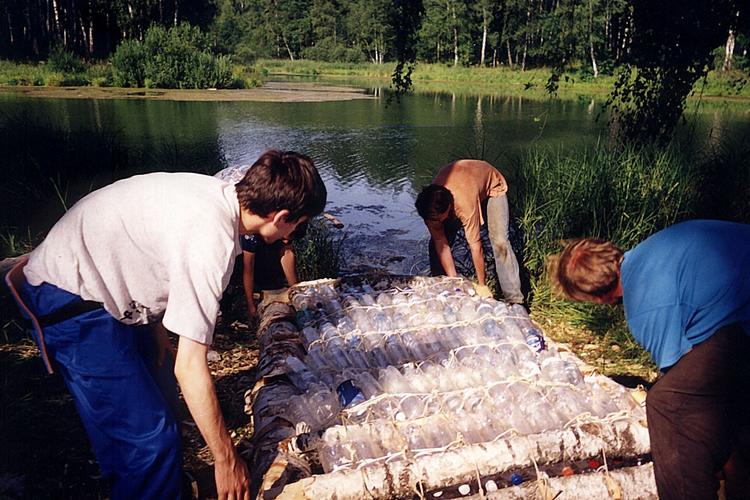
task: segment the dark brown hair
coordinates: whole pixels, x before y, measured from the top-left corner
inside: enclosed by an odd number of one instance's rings
[[[245,175],[235,186],[239,202],[242,208],[262,217],[266,217],[273,212],[285,209],[289,210],[288,221],[294,221],[304,216],[312,217],[322,212],[326,202],[327,192],[324,184],[312,160],[306,155],[288,151],[268,150],[260,156],[248,170]]]
[[[610,242],[595,238],[586,238],[569,241],[561,253],[549,257],[547,261],[549,278],[554,288],[563,295],[569,299],[580,301],[593,301],[606,295],[616,287],[619,281],[620,265],[623,259],[623,251]]]
[[[434,219],[445,212],[453,206],[454,199],[452,193],[448,189],[443,186],[433,184],[424,187],[417,197],[415,204],[418,214],[425,220],[429,220]]]

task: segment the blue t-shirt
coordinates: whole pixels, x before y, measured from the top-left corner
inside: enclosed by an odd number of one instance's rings
[[[658,367],[662,369],[672,366],[695,345],[705,340],[723,326],[738,323],[750,334],[750,225],[708,220],[695,220],[677,224],[656,233],[625,254],[621,269],[624,309],[628,325],[635,339],[649,351]]]

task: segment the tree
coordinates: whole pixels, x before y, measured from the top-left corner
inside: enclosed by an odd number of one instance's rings
[[[646,0],[633,0],[633,14],[634,34],[625,67],[620,71],[613,91],[606,104],[611,108],[613,123],[618,129],[623,139],[638,142],[663,141],[668,139],[681,116],[688,96],[696,82],[707,74],[714,49],[724,43],[729,29],[747,29],[747,13],[740,10],[741,0],[663,0],[657,3]]]
[[[423,12],[422,0],[393,0],[390,19],[394,30],[394,47],[396,63],[392,79],[397,95],[408,92],[412,86],[411,77],[416,61],[416,38],[419,30]]]
[[[346,20],[347,30],[351,35],[352,41],[366,53],[371,62],[381,64],[385,61],[386,55],[391,47],[393,40],[393,30],[390,24],[392,5],[391,0],[352,0]]]

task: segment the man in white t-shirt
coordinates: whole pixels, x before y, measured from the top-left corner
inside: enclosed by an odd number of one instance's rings
[[[323,211],[327,191],[311,159],[301,154],[272,150],[263,154],[254,164],[251,172],[234,185],[210,176],[187,173],[155,173],[124,179],[89,194],[69,210],[32,253],[24,270],[27,281],[21,296],[43,327],[35,333],[44,355],[49,355],[72,393],[104,475],[113,479],[112,498],[178,498],[181,474],[180,437],[171,403],[175,394],[174,379],[162,359],[170,359],[167,330],[180,336],[174,359],[174,372],[188,407],[215,458],[215,476],[219,498],[249,498],[249,475],[245,464],[237,452],[225,426],[205,356],[213,336],[221,295],[229,280],[243,235],[256,235],[268,244],[289,237],[298,225]]]

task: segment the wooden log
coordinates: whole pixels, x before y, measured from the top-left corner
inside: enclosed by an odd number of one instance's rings
[[[409,459],[397,459],[373,462],[356,468],[338,470],[327,474],[308,477],[285,487],[278,498],[317,498],[360,499],[365,491],[370,498],[397,498],[410,497],[424,491],[439,490],[453,485],[476,481],[477,477],[497,475],[510,470],[601,456],[602,452],[610,456],[635,456],[649,453],[648,431],[641,422],[623,418],[608,425],[586,424],[562,430],[527,436],[516,436],[492,442],[465,446],[429,454],[418,455]]]
[[[505,488],[489,492],[484,484],[484,495],[479,494],[464,498],[475,500],[482,498],[490,500],[514,500],[543,499],[545,494],[552,495],[546,497],[558,500],[604,499],[611,498],[625,500],[654,500],[658,498],[653,473],[653,465],[649,463],[641,466],[622,468],[607,473],[601,472],[576,475],[568,477],[562,477],[550,478],[541,483],[536,481],[525,483],[518,486]]]

